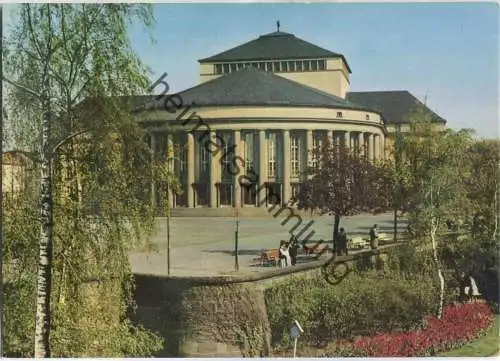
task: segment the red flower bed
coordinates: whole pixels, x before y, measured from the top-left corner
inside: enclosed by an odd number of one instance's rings
[[[396,357],[415,356],[428,356],[460,346],[475,338],[492,326],[494,319],[492,311],[486,303],[470,303],[456,306],[446,306],[443,310],[443,314],[441,320],[431,316],[425,318],[427,326],[422,330],[397,334],[381,334],[371,337],[362,337],[352,342],[343,340],[337,342],[335,349],[328,356]]]

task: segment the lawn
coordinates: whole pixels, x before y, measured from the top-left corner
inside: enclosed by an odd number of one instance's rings
[[[497,315],[493,326],[488,332],[487,334],[473,341],[468,344],[456,349],[439,354],[439,356],[446,357],[484,357],[496,355],[499,351],[499,344],[500,338],[499,334],[500,320],[500,316]]]

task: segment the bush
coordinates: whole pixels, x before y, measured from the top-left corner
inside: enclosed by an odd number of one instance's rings
[[[385,331],[408,331],[421,327],[423,315],[434,313],[437,302],[437,295],[431,278],[421,276],[411,280],[403,279],[393,275],[378,275],[373,272],[362,274],[351,274],[338,285],[334,286],[330,285],[319,276],[313,278],[297,277],[285,285],[278,285],[266,291],[266,301],[272,333],[273,342],[285,348],[290,345],[289,329],[294,319],[300,322],[306,332],[300,337],[308,343],[319,344],[337,338],[352,339],[358,335],[371,335]]]

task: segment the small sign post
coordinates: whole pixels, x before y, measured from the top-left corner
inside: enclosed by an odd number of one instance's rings
[[[294,339],[294,346],[293,357],[295,358],[296,356],[297,342],[300,335],[300,334],[304,332],[304,331],[297,320],[295,320],[290,330],[292,339]]]

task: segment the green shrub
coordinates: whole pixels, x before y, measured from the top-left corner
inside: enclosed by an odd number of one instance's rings
[[[378,275],[372,272],[361,274],[352,273],[338,285],[333,286],[324,281],[319,274],[314,278],[297,277],[286,284],[280,284],[266,291],[266,300],[272,334],[273,343],[287,348],[290,344],[290,327],[294,319],[299,320],[305,331],[300,339],[313,344],[330,341],[337,338],[350,339],[360,335],[373,335],[379,332],[392,331],[390,332],[407,331],[420,327],[424,315],[432,314],[435,310],[437,299],[437,293],[431,278],[422,276],[410,280],[389,274]]]

